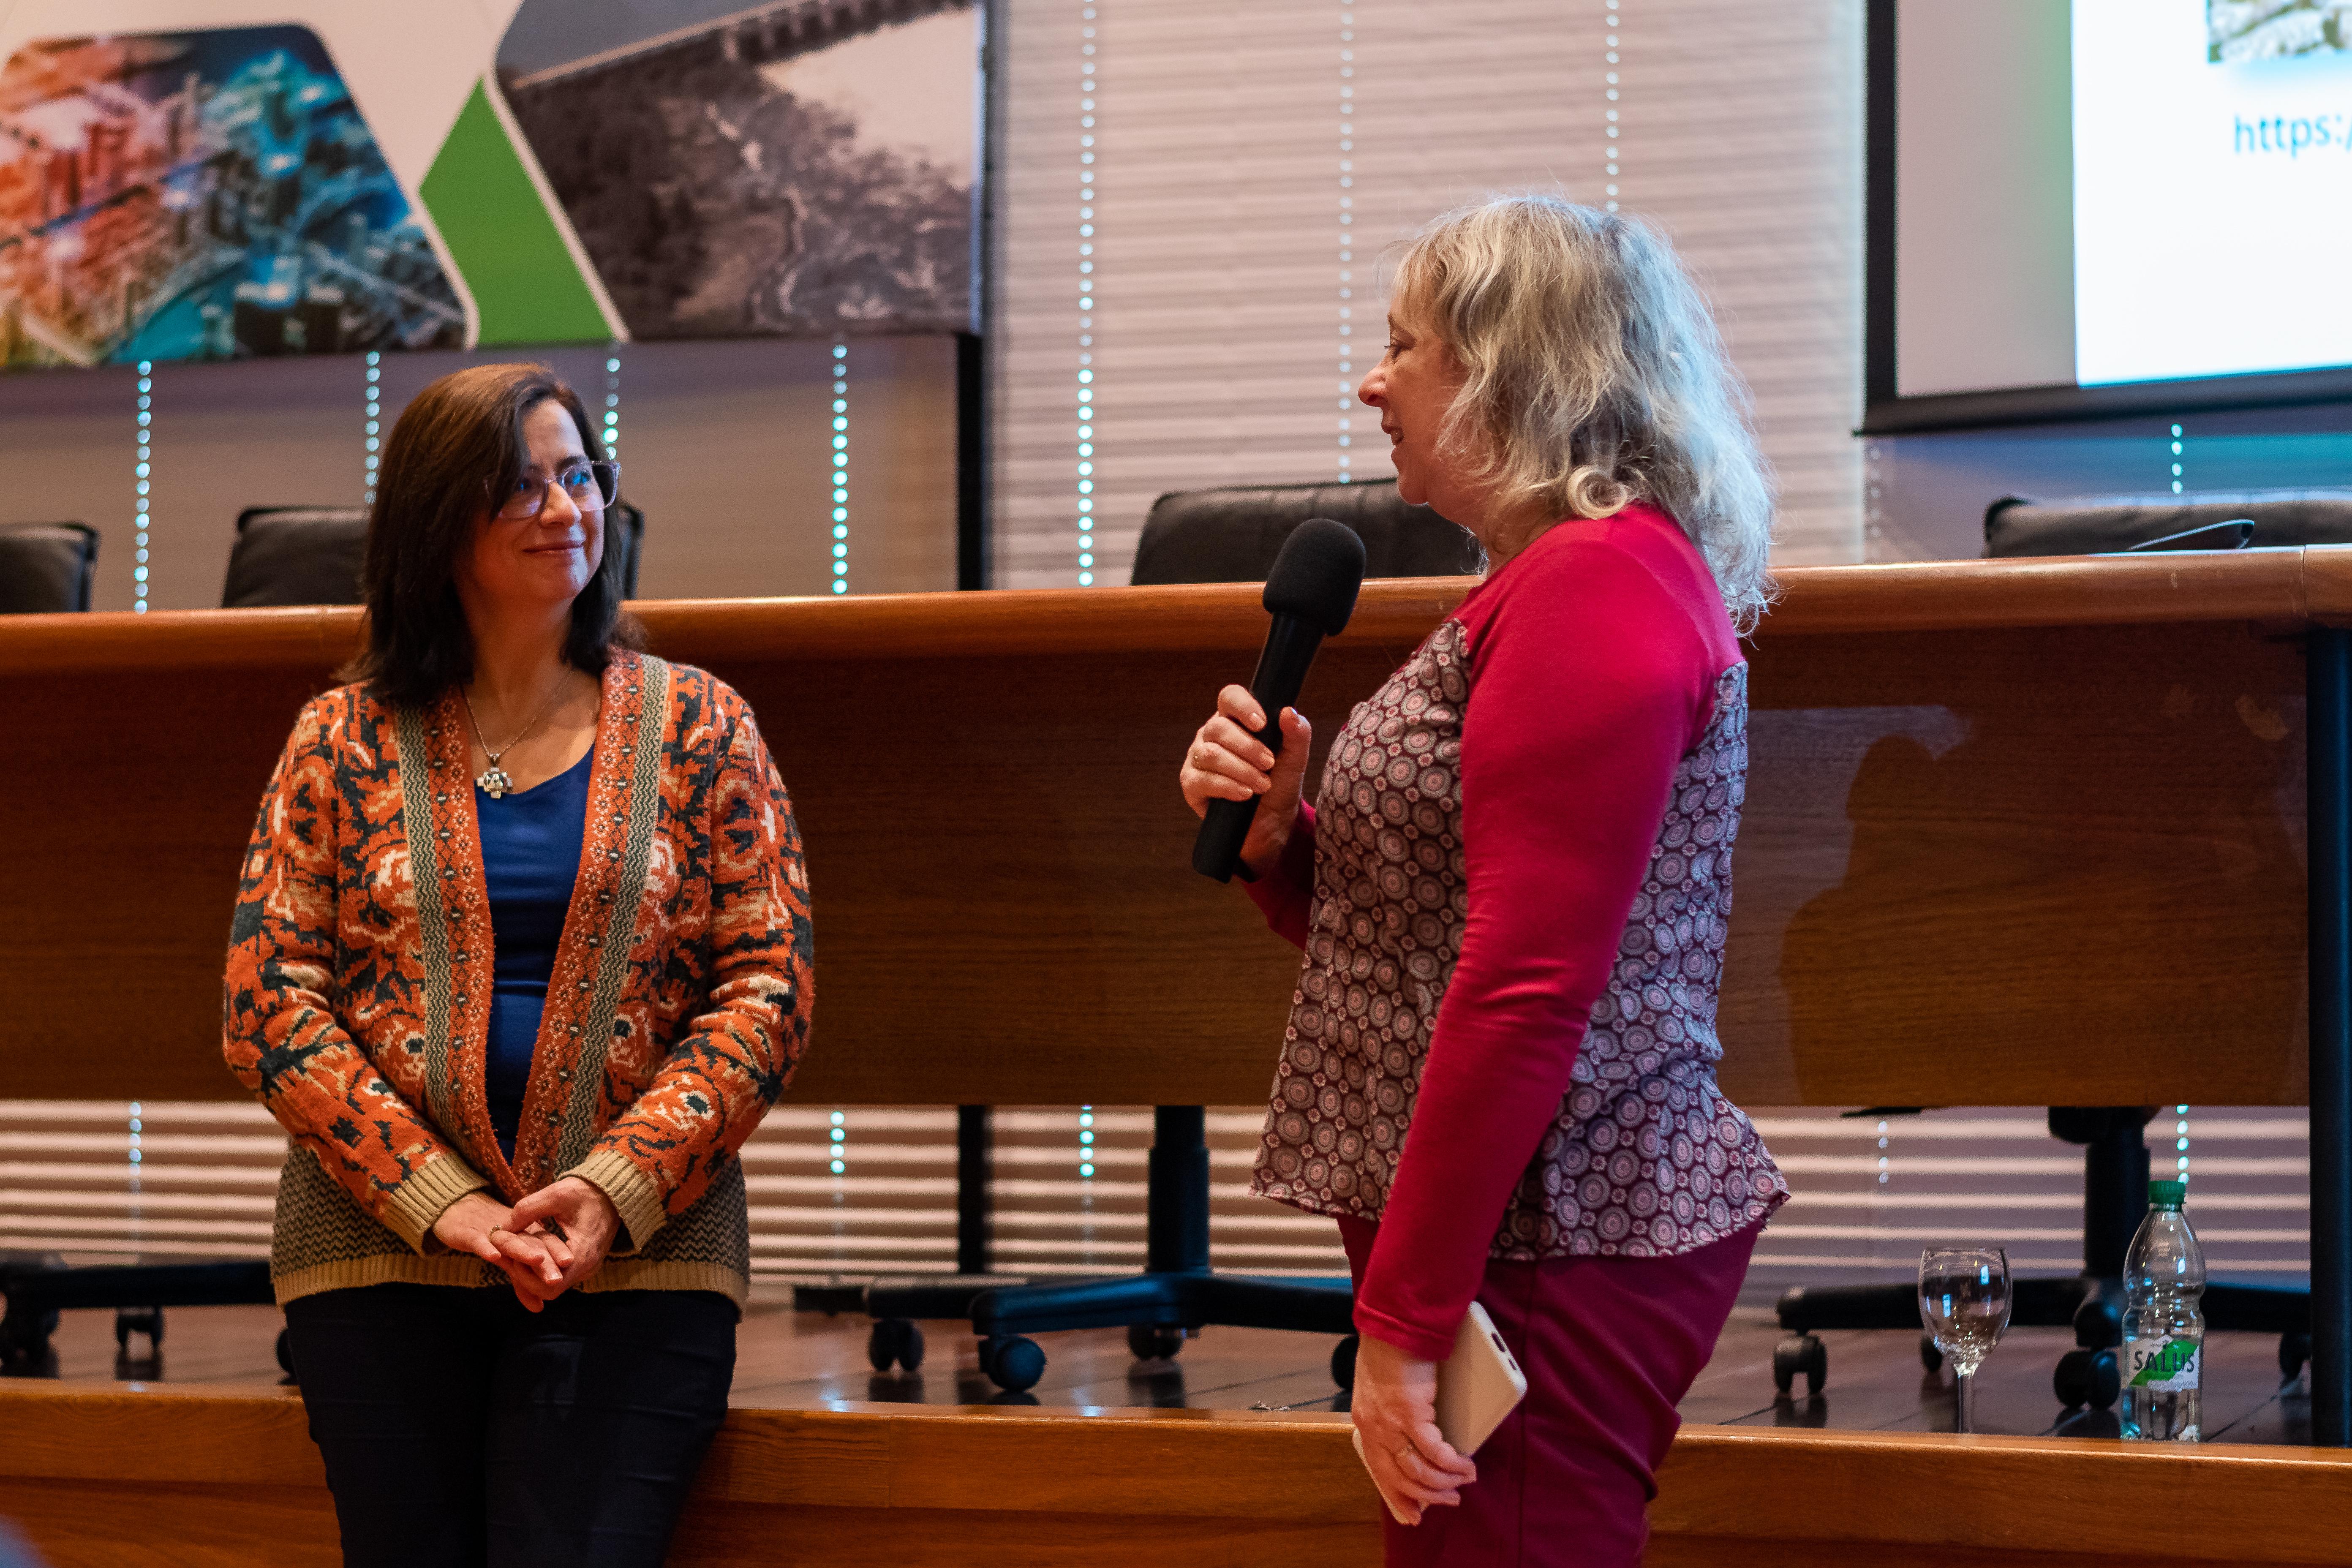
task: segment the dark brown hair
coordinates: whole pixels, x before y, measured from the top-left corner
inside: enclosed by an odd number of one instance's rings
[[[512,491],[529,463],[523,424],[539,404],[554,400],[570,414],[591,461],[605,460],[592,423],[578,395],[544,365],[511,363],[475,366],[441,377],[424,389],[401,414],[386,444],[369,524],[363,574],[367,647],[341,672],[344,679],[370,682],[391,701],[420,704],[473,676],[475,646],[454,583],[457,565],[491,500]],[[615,648],[642,647],[642,630],[622,611],[621,553],[610,533],[610,510],[600,567],[573,602],[564,659],[589,675],[602,674]]]

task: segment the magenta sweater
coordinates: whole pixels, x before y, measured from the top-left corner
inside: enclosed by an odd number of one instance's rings
[[[1749,1122],[1715,1087],[1715,1013],[1729,895],[1729,860],[1745,783],[1746,665],[1706,563],[1676,523],[1640,503],[1609,519],[1563,521],[1483,583],[1343,729],[1279,865],[1250,889],[1272,928],[1306,951],[1253,1189],[1303,1209],[1381,1222],[1356,1313],[1359,1327],[1427,1360],[1444,1357],[1490,1258],[1677,1255],[1731,1237],[1769,1214],[1788,1191]]]

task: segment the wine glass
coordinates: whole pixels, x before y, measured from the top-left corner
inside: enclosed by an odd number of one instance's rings
[[[1955,1432],[1967,1433],[1974,1430],[1973,1389],[1975,1373],[2009,1324],[2011,1309],[2011,1284],[2005,1252],[1999,1248],[1928,1248],[1923,1252],[1918,1276],[1921,1318],[1935,1343],[1955,1368]]]

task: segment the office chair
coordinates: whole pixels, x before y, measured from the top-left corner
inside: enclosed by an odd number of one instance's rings
[[[2126,1252],[2145,1214],[2150,1163],[2144,1131],[2157,1107],[2051,1107],[2047,1118],[2052,1136],[2084,1147],[2084,1268],[2074,1279],[2022,1279],[2012,1282],[2012,1324],[2074,1329],[2076,1348],[2063,1354],[2053,1373],[2053,1389],[2063,1407],[2109,1408],[2120,1393],[2115,1349],[2121,1342],[2122,1276]],[[1986,514],[1987,556],[2010,557],[2208,550],[2352,542],[2352,489],[2090,498],[2045,504],[2015,497],[1995,501]],[[1777,1316],[1786,1337],[1775,1349],[1774,1377],[1778,1393],[1788,1395],[1801,1373],[1816,1394],[1828,1375],[1826,1352],[1817,1335],[1824,1330],[1921,1328],[1916,1287],[1907,1282],[1790,1289],[1777,1302]],[[2209,1329],[2277,1333],[2282,1376],[2294,1378],[2309,1357],[2309,1295],[2306,1289],[2212,1281],[2201,1301]],[[1923,1333],[1919,1352],[1928,1372],[1938,1370],[1943,1357]],[[1916,1114],[1921,1107],[1879,1107],[1855,1115]]]
[[[239,513],[223,597],[223,608],[359,604],[362,600],[361,579],[369,516],[364,507],[251,507]],[[641,510],[622,499],[607,509],[606,551],[619,551],[623,597],[635,595],[645,519]]]
[[[100,537],[95,530],[78,522],[0,524],[0,615],[89,611]]]
[[[1351,1387],[1355,1346],[1349,1280],[1261,1278],[1214,1273],[1210,1267],[1210,1162],[1203,1106],[1159,1106],[1148,1166],[1146,1271],[1136,1276],[987,1289],[971,1299],[969,1311],[987,1376],[1009,1394],[1025,1391],[1042,1377],[1047,1358],[1030,1334],[1059,1330],[1123,1326],[1138,1359],[1173,1357],[1190,1334],[1209,1324],[1279,1329],[1344,1336],[1332,1359],[1333,1379],[1343,1390]],[[1329,516],[1349,525],[1365,540],[1370,577],[1459,575],[1478,572],[1484,561],[1474,538],[1425,508],[1406,506],[1386,482],[1247,488],[1163,495],[1152,507],[1138,548],[1133,584],[1262,581],[1290,531],[1311,516]]]

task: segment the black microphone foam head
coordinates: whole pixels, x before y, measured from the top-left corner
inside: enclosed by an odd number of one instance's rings
[[[1308,518],[1290,532],[1278,552],[1264,589],[1263,603],[1268,613],[1291,615],[1333,637],[1343,631],[1350,617],[1366,569],[1366,552],[1360,538],[1344,524],[1327,517]]]

